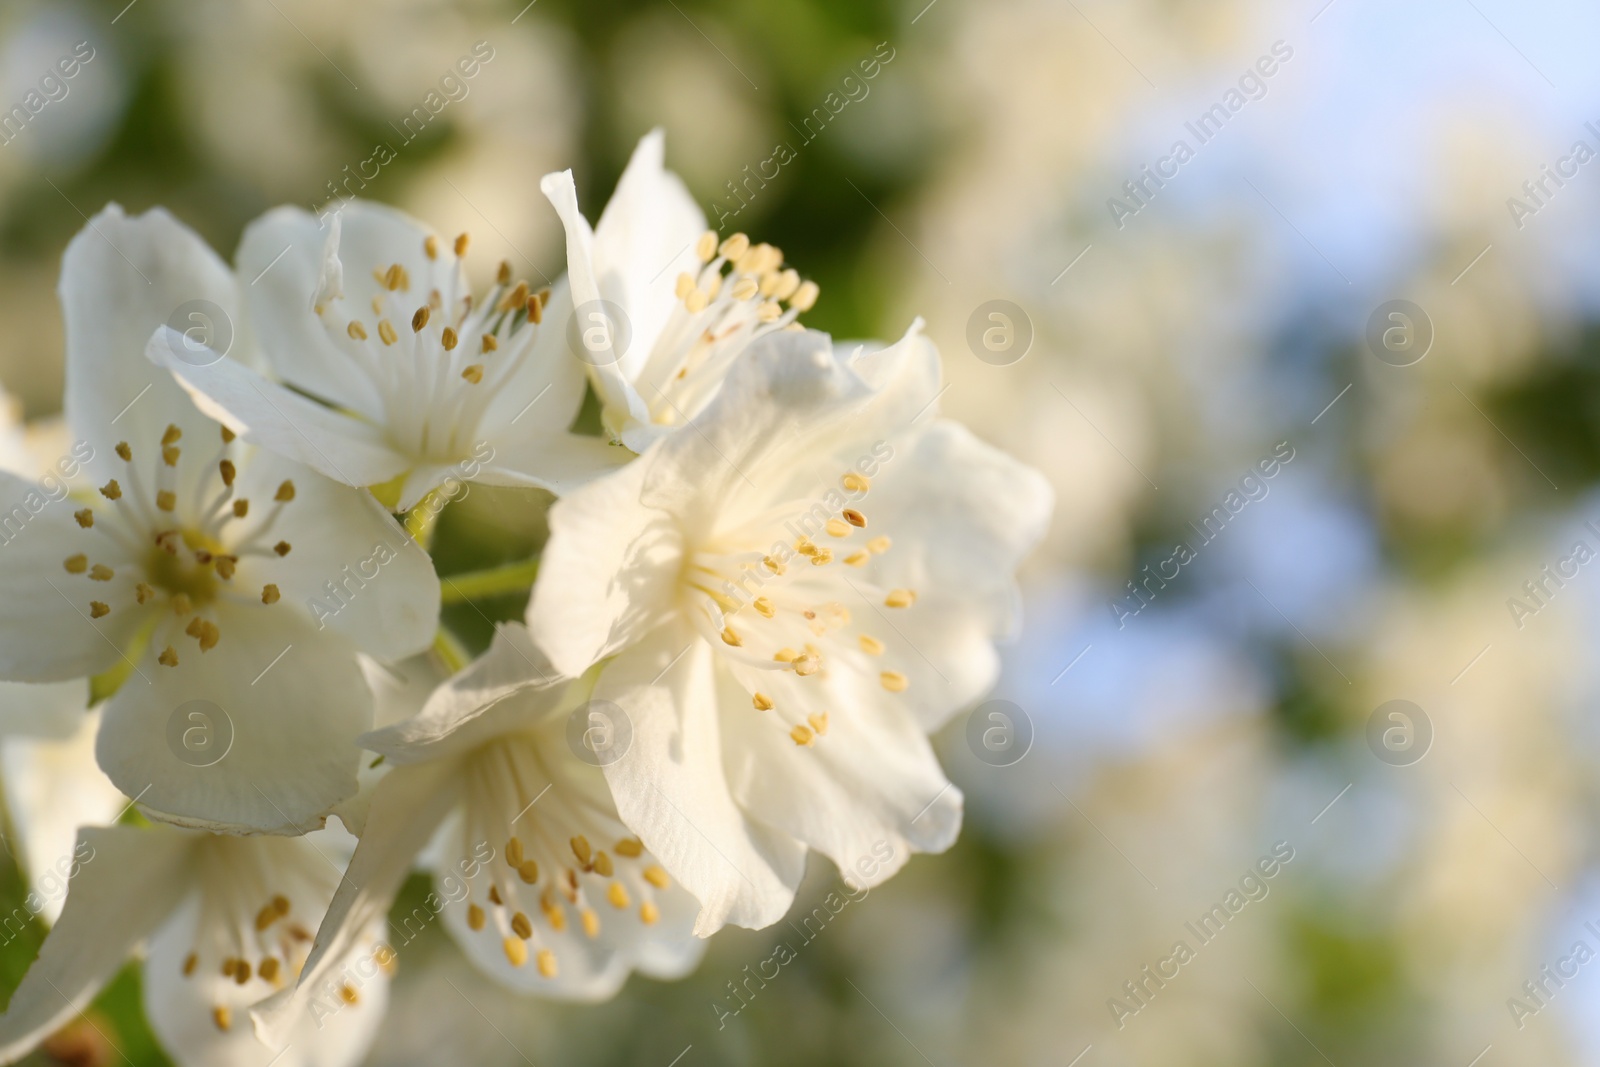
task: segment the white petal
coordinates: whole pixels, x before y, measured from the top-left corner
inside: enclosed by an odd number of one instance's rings
[[[750,692],[722,670],[718,695],[725,731],[723,760],[734,796],[749,816],[780,828],[832,859],[848,884],[856,887],[877,885],[901,868],[913,852],[942,852],[955,841],[961,824],[962,794],[946,779],[922,730],[908,709],[894,705],[871,681],[836,671],[824,681],[827,696],[817,701],[830,708],[827,732],[805,747],[797,746],[784,726],[768,713],[749,713]]]
[[[188,859],[193,841],[188,835],[163,829],[85,828],[79,837],[79,862],[62,912],[0,1019],[0,1061],[11,1063],[83,1009],[141,941],[160,924],[190,889]]]
[[[257,590],[267,582],[278,584],[284,606],[303,613],[304,624],[321,635],[331,632],[346,636],[364,653],[393,661],[428,648],[436,632],[441,590],[430,557],[368,492],[326,480],[274,455],[257,453],[240,472],[236,492],[267,507],[277,487],[285,478],[294,481],[295,495],[277,529],[293,544],[286,557],[249,557],[241,561],[234,582],[240,587]]]
[[[560,671],[576,677],[594,663],[640,637],[672,610],[682,553],[682,538],[670,515],[641,505],[646,459],[638,460],[556,502],[549,515],[550,534],[526,617],[534,639]]]
[[[532,642],[525,627],[514,623],[500,623],[488,651],[434,692],[415,717],[363,736],[360,743],[399,765],[435,760],[461,754],[493,737],[556,708],[568,693],[570,680],[559,674]],[[567,705],[575,707],[581,695]]]
[[[380,410],[380,401],[369,377],[329,336],[313,308],[329,266],[338,269],[337,246],[330,248],[330,227],[302,209],[285,206],[273,209],[251,223],[244,232],[236,257],[247,303],[263,359],[273,376],[327,401],[371,416]],[[352,203],[334,217],[336,226],[366,211]]]
[[[150,337],[145,351],[150,361],[166,369],[206,415],[228,426],[245,440],[317,470],[329,478],[356,487],[387,483],[408,468],[410,460],[387,445],[376,425],[318,404],[269,380],[230,358],[199,365],[177,358],[172,349],[177,335],[165,326]]]
[[[156,665],[159,636],[138,668],[106,706],[97,747],[98,761],[113,782],[153,817],[181,825],[233,832],[301,833],[317,827],[332,806],[357,792],[356,770],[361,754],[355,739],[371,725],[371,698],[351,644],[331,632],[317,633],[296,614],[262,606],[226,604],[215,612],[222,640],[206,653],[174,627],[173,643],[181,658],[177,668]]]
[[[544,488],[559,495],[566,495],[599,477],[615,471],[635,458],[627,448],[614,445],[602,438],[558,432],[541,434],[522,433],[493,440],[494,458],[485,467],[477,480],[487,484]]]
[[[919,592],[915,606],[893,620],[893,630],[879,628],[881,637],[892,644],[896,665],[913,682],[905,694],[926,729],[933,730],[988,690],[999,671],[992,641],[1011,635],[1017,620],[1016,569],[1044,536],[1053,506],[1053,494],[1042,474],[977,439],[961,425],[941,419],[910,437],[896,440],[894,457],[885,463],[861,504],[869,520],[894,534],[894,549],[872,559],[861,575],[879,588],[909,588]]]
[[[706,228],[705,217],[680,179],[664,168],[664,132],[657,127],[640,140],[596,226],[593,241],[593,259],[601,294],[625,308],[634,336],[622,364],[626,377],[636,378],[677,301],[675,286],[680,273],[700,267],[694,244]]]
[[[594,258],[594,235],[578,208],[575,187],[570,170],[546,175],[539,186],[556,209],[565,227],[567,240],[568,279],[574,311],[581,316],[595,310],[595,303],[603,298],[616,300],[603,291]],[[603,406],[605,424],[616,431],[629,421],[649,421],[648,409],[631,384],[620,360],[589,365],[589,373]],[[629,352],[633,351],[644,344],[636,337],[630,341]],[[631,318],[631,311],[623,306],[622,311]],[[566,324],[560,322],[559,327],[565,332]]]
[[[595,697],[617,703],[631,719],[632,741],[626,754],[605,768],[623,822],[631,827],[672,876],[703,904],[694,932],[705,938],[727,923],[758,929],[777,921],[785,914],[805,869],[805,847],[788,834],[745,815],[732,796],[723,770],[713,649],[684,625],[664,626],[605,666],[596,688]]]
[[[531,351],[518,363],[512,374],[496,385],[496,394],[485,409],[478,427],[482,436],[497,443],[514,441],[523,434],[544,435],[567,430],[577,416],[586,392],[587,379],[583,362],[574,358],[568,347],[566,328],[572,309],[571,292],[566,275],[556,279],[542,313],[543,323],[533,340]],[[537,475],[537,467],[529,471]]]
[[[1,700],[20,687],[56,691],[63,710],[72,716],[74,728],[64,737],[8,735],[0,743],[0,767],[5,797],[21,853],[19,860],[34,893],[43,906],[39,913],[51,924],[59,917],[79,828],[113,823],[128,803],[100,770],[93,755],[100,713],[84,711],[88,687],[83,681],[49,686],[0,685]]]
[[[459,799],[459,780],[451,760],[419,766],[395,768],[379,783],[361,840],[317,932],[315,943],[297,983],[263,1002],[253,1013],[258,1036],[273,1048],[282,1048],[308,1020],[322,984],[338,972],[374,922],[381,922],[398,890],[411,870],[412,862]]]
[[[97,674],[123,661],[119,650],[129,645],[144,613],[131,610],[114,611],[98,620],[90,618],[90,602],[97,598],[83,575],[68,574],[62,561],[79,551],[92,553],[102,546],[100,537],[79,527],[72,514],[77,504],[66,496],[52,502],[43,488],[0,471],[0,500],[13,502],[10,511],[0,514],[0,639],[0,677],[27,682],[52,682]]]
[[[210,429],[169,376],[144,359],[145,346],[156,329],[170,322],[200,338],[231,336],[234,356],[251,359],[252,343],[240,318],[236,283],[226,264],[194,233],[160,208],[129,218],[113,203],[96,215],[69,244],[64,255],[60,291],[66,323],[66,413],[73,433],[93,446],[97,455],[107,458],[115,442],[153,443],[169,422],[188,432]]]

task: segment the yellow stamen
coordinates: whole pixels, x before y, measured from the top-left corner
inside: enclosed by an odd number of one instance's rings
[[[135,593],[137,603],[144,604],[155,595],[154,587],[145,582],[140,582],[136,584]]]
[[[234,484],[236,478],[237,472],[235,465],[231,460],[225,459],[221,459],[218,465],[221,478],[225,486],[230,487]]]
[[[738,261],[750,247],[750,239],[744,233],[736,233],[721,243],[719,251],[722,256],[731,261]]]
[[[158,657],[158,663],[164,666],[172,667],[176,667],[179,661],[176,650],[169,644]]]
[[[809,727],[802,725],[796,725],[791,730],[789,735],[797,746],[806,747],[811,746],[815,740],[815,736]]]
[[[438,255],[439,247],[438,240],[435,235],[430,234],[425,237],[423,244],[425,255],[431,260],[436,260]]]
[[[296,492],[293,480],[285,479],[277,489],[274,496],[274,500],[280,502],[289,502],[295,499]]]
[[[446,351],[451,351],[455,349],[459,341],[459,338],[456,332],[452,327],[447,326],[442,330],[441,343]]]
[[[463,232],[455,238],[453,249],[457,258],[464,257],[468,249],[469,243],[469,235]]]
[[[865,528],[867,524],[866,516],[856,509],[845,509],[842,513],[844,519],[851,525],[858,528]]]
[[[915,602],[916,596],[915,592],[909,589],[897,588],[890,591],[884,602],[886,607],[895,608],[907,608]]]
[[[792,648],[784,647],[774,654],[774,660],[778,662],[791,663],[799,657],[799,653]]]
[[[789,301],[791,308],[801,312],[809,311],[815,304],[820,294],[820,287],[813,281],[807,280],[800,285]]]
[[[280,962],[276,957],[269,956],[263,959],[258,969],[261,978],[270,983],[276,983],[278,979]]]
[[[858,638],[858,643],[861,650],[867,654],[875,656],[884,654],[885,646],[883,642],[867,634],[860,634]]]
[[[88,565],[86,554],[79,553],[69,557],[64,562],[64,567],[69,573],[78,574],[84,573],[87,569]]]
[[[615,844],[614,849],[617,853],[629,858],[636,858],[642,854],[643,850],[642,842],[635,839],[621,839]]]
[[[613,881],[607,888],[607,900],[614,907],[620,910],[626,908],[629,904],[630,900],[626,889],[621,882]]]
[[[89,579],[97,581],[110,581],[114,576],[114,570],[110,567],[106,565],[97,563],[90,568],[89,575]]]
[[[520,968],[526,964],[528,955],[527,947],[524,941],[515,937],[506,937],[503,942],[503,949],[508,960],[513,967]]]
[[[717,249],[717,237],[715,231],[707,230],[699,238],[696,245],[696,253],[701,262],[708,262],[715,256]]]
[[[480,931],[485,927],[486,917],[482,908],[477,903],[470,903],[467,918],[469,928],[473,931]]]
[[[536,862],[530,859],[524,861],[517,866],[518,875],[524,883],[531,885],[537,883],[539,870]]]
[[[156,495],[156,500],[157,506],[160,510],[168,512],[174,512],[176,505],[176,496],[173,491],[165,490],[159,490]]]
[[[771,698],[762,693],[756,692],[753,696],[752,700],[754,708],[759,711],[771,710],[775,705]]]
[[[585,866],[589,864],[592,852],[590,844],[583,835],[572,837],[569,843],[578,861]]]
[[[601,923],[598,915],[593,909],[585,908],[581,913],[580,918],[585,935],[592,939],[599,935]]]
[[[218,1030],[226,1032],[231,1028],[231,1011],[227,1006],[220,1005],[213,1007],[212,1014],[213,1021]]]
[[[351,320],[347,326],[347,334],[350,338],[363,341],[367,339],[369,335],[362,323],[356,320]]]
[[[84,508],[74,513],[74,517],[80,527],[85,528],[89,528],[93,526],[94,520],[94,515],[92,509]]]
[[[880,681],[885,690],[896,693],[905,691],[909,684],[907,677],[902,673],[895,671],[885,671],[880,674]]]
[[[485,353],[493,352],[497,350],[498,346],[498,340],[491,334],[483,334],[481,340],[482,348]]]
[[[177,446],[166,446],[162,448],[162,455],[163,463],[169,467],[176,467],[182,451]]]
[[[243,518],[247,516],[249,507],[249,499],[241,498],[234,501],[232,505],[232,510],[235,518]]]
[[[640,912],[640,920],[646,925],[653,925],[660,920],[660,913],[658,908],[652,901],[646,901],[641,905]]]
[[[505,847],[505,857],[508,865],[514,868],[519,868],[524,859],[523,845],[518,837],[512,836],[508,841]]]
[[[395,344],[398,339],[398,334],[391,322],[387,318],[379,319],[378,326],[378,331],[380,339],[384,345],[389,346]]]
[[[826,524],[825,528],[827,533],[831,536],[838,538],[842,538],[847,536],[851,533],[851,528],[850,524],[843,520],[838,518],[830,518]]]
[[[120,499],[122,492],[119,484],[116,479],[111,479],[106,485],[100,488],[101,494],[110,500],[114,501]]]
[[[461,377],[472,384],[480,384],[483,378],[484,370],[482,364],[473,364],[464,368],[461,373]]]
[[[182,968],[183,975],[187,977],[193,974],[198,964],[198,957],[196,953],[192,952],[187,955]]]
[[[278,541],[274,547],[274,552],[281,557],[288,555],[292,547],[290,543],[286,541]]]
[[[753,605],[757,612],[766,618],[772,618],[775,614],[775,608],[769,599],[765,597],[758,597],[754,600]]]
[[[527,940],[532,936],[532,923],[524,912],[518,911],[513,916],[510,923],[512,930],[520,939]]]
[[[537,955],[537,967],[541,976],[547,978],[555,978],[558,973],[557,959],[551,949],[542,949]]]
[[[108,614],[110,610],[109,606],[102,602],[96,601],[91,601],[90,606],[90,614],[91,618],[100,618]]]
[[[613,864],[609,856],[604,851],[597,851],[594,856],[592,867],[595,873],[603,877],[610,877],[614,872]]]
[[[730,626],[724,628],[720,635],[722,640],[727,644],[734,647],[738,647],[742,646],[742,639]]]
[[[414,332],[419,332],[426,327],[430,316],[430,312],[427,305],[423,305],[417,309],[412,318],[411,325]]]
[[[642,873],[646,881],[657,889],[664,890],[670,886],[671,880],[666,870],[658,865],[652,865],[644,869]]]
[[[827,731],[829,721],[827,712],[813,713],[807,717],[807,721],[818,736],[825,735]]]
[[[169,424],[165,430],[160,441],[161,445],[165,447],[176,443],[182,436],[182,431],[174,424]]]
[[[280,591],[277,585],[269,583],[264,585],[261,597],[262,603],[269,605],[278,602],[281,596]]]
[[[115,452],[123,461],[127,462],[131,461],[132,457],[131,449],[127,442],[123,441],[118,443],[115,447]]]

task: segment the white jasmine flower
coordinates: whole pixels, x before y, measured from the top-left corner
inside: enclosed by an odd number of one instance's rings
[[[0,677],[32,683],[94,677],[106,701],[97,754],[110,780],[154,817],[195,827],[301,833],[356,790],[357,735],[370,726],[372,701],[356,652],[394,659],[426,647],[435,629],[440,593],[432,565],[369,494],[337,485],[276,456],[245,445],[202,415],[170,378],[141,356],[152,331],[186,303],[200,299],[239,322],[238,289],[230,272],[195,235],[160,210],[132,219],[112,205],[66,249],[61,287],[67,327],[67,421],[74,443],[60,475],[99,487],[75,500],[61,479],[34,482],[0,472]],[[216,760],[198,758],[179,742],[186,737],[222,748]]]
[[[149,944],[143,968],[144,1009],[155,1035],[179,1064],[266,1067],[341,1067],[362,1062],[382,1019],[393,950],[375,943],[382,926],[376,922],[353,937],[338,984],[324,993],[319,1017],[293,1029],[279,1046],[268,1048],[252,1033],[246,1014],[250,1006],[294,979],[311,946],[312,931],[341,877],[341,866],[330,858],[348,838],[329,829],[299,838],[226,836],[166,827],[116,826],[81,830],[64,909],[0,1019],[0,1061],[13,1062],[85,1008],[143,942]]]
[[[664,137],[659,129],[642,138],[593,232],[579,210],[571,171],[547,175],[540,186],[560,214],[567,233],[568,274],[576,323],[568,332],[575,335],[602,406],[602,423],[609,432],[634,452],[642,452],[655,438],[696,416],[715,394],[734,359],[759,337],[787,326],[817,301],[818,287],[784,266],[781,250],[737,233],[720,242],[678,177],[663,169]]]
[[[482,296],[471,293],[464,271],[468,235],[444,240],[392,207],[352,200],[325,227],[301,208],[276,208],[248,227],[238,255],[239,274],[257,279],[244,294],[260,335],[264,374],[235,355],[185,353],[181,336],[169,329],[149,341],[149,358],[170,370],[204,411],[254,442],[347,485],[372,487],[396,510],[407,510],[448,479],[561,490],[625,460],[601,440],[566,433],[584,394],[582,368],[565,352],[566,288],[534,290],[502,263],[494,286]]]
[[[435,692],[417,717],[365,736],[362,743],[393,765],[374,793],[359,846],[321,930],[298,991],[281,995],[260,1012],[269,1041],[300,1018],[308,995],[358,932],[385,913],[418,854],[433,842],[434,895],[428,900],[465,954],[487,975],[517,992],[592,1001],[613,995],[632,969],[658,977],[680,977],[697,963],[704,945],[690,932],[697,904],[667,873],[619,819],[603,772],[568,745],[569,716],[584,707],[593,680],[560,678],[517,624],[502,624],[488,653]]]
[[[759,927],[783,916],[802,873],[807,845],[831,857],[851,886],[875,885],[899,868],[912,850],[942,851],[958,834],[962,799],[940,770],[925,735],[984,692],[998,673],[992,641],[1012,627],[1017,597],[1012,572],[1046,527],[1052,496],[1039,474],[978,441],[956,423],[924,420],[938,395],[938,357],[915,325],[901,342],[884,350],[834,349],[825,334],[787,331],[765,338],[740,360],[712,404],[688,427],[658,441],[638,462],[555,503],[550,537],[529,611],[530,632],[558,670],[571,674],[601,663],[595,695],[620,705],[632,719],[633,748],[606,769],[622,818],[704,906],[696,931],[705,936],[726,922]],[[882,865],[859,864],[887,843],[894,857]]]

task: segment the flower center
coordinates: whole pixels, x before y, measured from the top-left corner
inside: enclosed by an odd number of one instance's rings
[[[814,680],[827,678],[835,662],[856,670],[870,670],[870,658],[883,657],[889,646],[856,622],[843,601],[865,600],[874,610],[874,620],[895,628],[884,609],[901,610],[914,606],[916,592],[905,588],[884,588],[872,581],[868,564],[891,549],[890,537],[867,534],[868,518],[855,504],[867,494],[871,481],[853,470],[843,474],[840,485],[853,503],[832,511],[822,503],[787,504],[758,515],[738,529],[719,535],[713,544],[689,554],[683,578],[689,616],[705,638],[736,666],[736,672],[749,688],[754,710],[773,715],[797,746],[810,747],[828,730],[829,718],[824,691]],[[903,672],[889,669],[877,671],[880,686],[890,693],[905,692],[910,682]],[[859,572],[853,576],[839,567],[840,563]]]
[[[700,237],[696,250],[703,265],[696,273],[684,272],[677,279],[675,293],[679,301],[656,343],[641,379],[656,394],[643,396],[655,424],[676,426],[702,407],[720,385],[731,362],[756,338],[779,329],[794,327],[798,315],[813,308],[820,292],[815,282],[802,280],[794,269],[784,267],[782,250],[766,243],[752,244],[745,234],[737,233],[718,244],[714,230]]]
[[[100,620],[116,610],[171,608],[170,616],[159,616],[149,639],[162,650],[157,662],[173,668],[179,664],[177,627],[206,653],[220,641],[221,633],[216,608],[223,602],[274,604],[281,598],[277,584],[263,584],[258,595],[239,590],[234,581],[242,557],[285,557],[293,547],[283,539],[269,545],[270,535],[283,509],[295,499],[295,486],[289,479],[278,484],[271,506],[250,523],[251,501],[234,493],[238,470],[230,456],[235,435],[222,426],[220,449],[181,494],[182,430],[170,424],[150,452],[156,456],[150,475],[141,471],[134,448],[124,440],[114,450],[124,465],[123,478],[114,478],[99,488],[100,505],[75,512],[78,526],[89,533],[92,551],[76,551],[62,561],[66,572],[104,585],[89,602],[89,617]]]
[[[559,788],[534,737],[508,734],[484,746],[471,758],[463,842],[469,855],[480,845],[504,842],[501,854],[468,879],[468,927],[475,932],[487,930],[499,938],[508,961],[519,969],[532,958],[540,974],[548,978],[558,974],[558,963],[544,930],[561,933],[575,920],[591,940],[601,932],[600,900],[616,912],[628,910],[637,898],[639,922],[652,926],[661,917],[655,894],[670,887],[670,878],[618,820],[603,789],[591,797],[579,789]],[[482,904],[477,898],[477,882],[487,882]],[[611,852],[590,842],[614,842]]]
[[[320,294],[315,310],[331,340],[366,374],[383,408],[380,420],[393,447],[426,463],[450,463],[466,458],[473,450],[480,420],[491,401],[533,352],[550,290],[532,291],[526,281],[513,281],[510,262],[501,262],[495,284],[480,300],[468,291],[462,264],[470,242],[465,232],[454,240],[453,255],[445,256],[436,237],[429,235],[423,242],[425,276],[415,291],[409,271],[399,262],[371,271],[380,288],[368,307],[353,306],[341,291]]]

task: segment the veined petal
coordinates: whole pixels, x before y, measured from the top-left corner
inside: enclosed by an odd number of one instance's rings
[[[700,267],[694,244],[706,229],[705,217],[680,179],[664,167],[664,132],[656,127],[640,140],[595,228],[593,240],[593,260],[601,295],[620,304],[629,316],[634,339],[619,364],[626,378],[636,379],[677,300],[673,287],[680,273]]]
[[[159,926],[190,890],[192,838],[177,832],[124,827],[82,829],[78,842],[82,856],[72,877],[64,909],[0,1019],[0,1061],[13,1062],[84,1008],[140,942]]]
[[[533,643],[525,627],[512,623],[500,623],[487,653],[435,690],[415,717],[366,734],[360,739],[364,747],[384,755],[398,765],[438,760],[461,754],[498,734],[537,718],[570,697],[571,679],[559,674]],[[583,697],[579,695],[565,706],[575,706]],[[512,702],[506,698],[521,694],[526,697]]]
[[[596,687],[595,697],[617,703],[631,719],[632,741],[628,753],[604,768],[621,816],[667,871],[703,904],[694,932],[705,938],[727,923],[759,929],[782,918],[804,873],[805,846],[786,832],[742,813],[730,789],[722,766],[722,727],[718,717],[716,667],[712,648],[686,625],[660,627],[607,665]]]
[[[291,553],[281,559],[252,557],[241,560],[234,583],[258,591],[267,581],[278,585],[285,606],[303,614],[306,625],[320,634],[329,630],[347,637],[362,651],[383,659],[399,659],[428,648],[435,634],[440,602],[439,580],[428,555],[368,492],[323,479],[280,457],[259,451],[240,472],[238,494],[266,502],[280,483],[291,479],[296,487],[294,505],[298,531]]]
[[[670,612],[683,551],[680,533],[669,515],[641,504],[646,468],[642,459],[557,501],[550,513],[551,534],[528,610],[527,622],[534,639],[560,672],[574,677],[602,658],[636,640]]]
[[[908,710],[890,703],[872,681],[839,672],[825,680],[825,703],[829,706],[827,731],[804,747],[796,744],[782,723],[764,714],[724,716],[723,759],[733,795],[748,815],[779,828],[832,859],[849,885],[862,888],[877,885],[899,870],[914,852],[942,852],[954,842],[961,825],[962,795],[946,778],[922,729]],[[750,695],[727,671],[721,671],[719,700],[724,709],[749,705]],[[881,853],[886,844],[893,854],[886,862]]]
[[[610,299],[603,288],[594,258],[594,234],[578,208],[575,185],[570,170],[545,175],[539,186],[555,208],[565,228],[567,240],[568,279],[574,312],[581,317],[596,310],[596,303],[603,298]],[[621,364],[621,359],[589,364],[589,372],[604,409],[612,413],[604,422],[615,432],[629,420],[648,421],[648,409],[631,384]],[[645,342],[636,336],[630,342],[629,351]],[[631,312],[624,306],[623,311],[631,317]]]
[[[92,445],[97,455],[108,454],[118,440],[140,441],[159,437],[166,424],[175,423],[186,432],[202,430],[207,424],[168,376],[140,357],[154,330],[171,322],[201,341],[231,336],[234,358],[251,359],[252,342],[241,319],[236,283],[230,270],[198,236],[160,207],[130,218],[114,203],[102,210],[70,242],[64,254],[60,290],[66,325],[66,413],[74,434]]]
[[[371,417],[382,407],[370,379],[330,338],[313,310],[330,255],[337,266],[337,246],[332,244],[331,226],[357,225],[356,220],[369,215],[372,205],[352,201],[329,222],[293,206],[276,207],[246,226],[236,257],[240,275],[249,282],[244,292],[264,363],[273,376],[333,403]],[[420,250],[421,230],[408,245]]]
[[[319,827],[330,808],[356,792],[360,751],[355,739],[370,726],[372,701],[352,644],[335,634],[317,632],[294,613],[247,605],[221,604],[215,613],[222,639],[204,653],[180,633],[173,638],[184,645],[180,670],[157,665],[155,646],[106,707],[97,746],[97,759],[112,781],[154,818],[180,825],[229,832],[299,834]]]
[[[385,443],[377,426],[306,399],[229,358],[200,365],[176,357],[172,346],[177,335],[167,326],[151,335],[144,350],[150,361],[169,371],[203,413],[229,427],[243,439],[312,468],[337,482],[356,487],[386,483],[407,469],[411,461]]]
[[[308,1013],[323,984],[339,971],[350,954],[357,949],[371,924],[382,920],[417,856],[459,799],[460,782],[451,760],[419,766],[394,768],[378,785],[362,837],[316,935],[314,945],[296,984],[263,1002],[252,1014],[258,1036],[271,1048],[282,1048],[307,1021]]]

